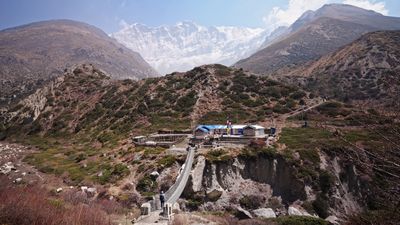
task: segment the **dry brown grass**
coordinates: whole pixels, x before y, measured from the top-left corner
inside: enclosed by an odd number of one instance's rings
[[[62,199],[58,198],[50,197],[45,190],[37,187],[21,187],[10,184],[6,178],[0,179],[0,224],[27,225],[107,225],[111,224],[107,215],[100,207],[100,205],[89,205],[81,203],[74,205],[67,203]]]
[[[187,215],[180,214],[176,214],[173,219],[172,224],[173,225],[187,225],[189,224],[189,220]]]

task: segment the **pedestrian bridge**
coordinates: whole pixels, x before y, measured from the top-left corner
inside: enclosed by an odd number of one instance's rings
[[[189,177],[194,159],[195,152],[195,148],[190,147],[184,164],[184,167],[181,172],[178,176],[175,182],[168,190],[165,194],[165,203],[170,205],[174,205],[181,195],[185,187]],[[150,224],[149,219],[159,221],[159,215],[161,212],[161,205],[159,199],[159,195],[156,195],[152,200],[142,205],[142,215],[135,224]],[[144,223],[145,220],[148,223]]]

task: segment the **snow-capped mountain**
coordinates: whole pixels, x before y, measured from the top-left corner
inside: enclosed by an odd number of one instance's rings
[[[264,29],[223,26],[217,27],[212,26],[208,27],[198,25],[192,22],[182,22],[172,26],[149,27],[145,25],[136,23],[130,25],[126,25],[117,32],[110,35],[127,47],[138,52],[144,57],[146,61],[162,74],[170,73],[176,71],[185,71],[200,65],[212,63],[220,63],[226,65],[230,65],[239,60],[249,56],[253,53],[258,50],[265,40],[268,34]]]

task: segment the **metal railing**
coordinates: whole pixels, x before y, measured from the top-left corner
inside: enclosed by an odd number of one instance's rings
[[[187,156],[185,161],[185,165],[183,169],[175,183],[169,189],[165,194],[166,202],[172,204],[173,204],[178,200],[184,189],[188,180],[191,171],[192,165],[194,160],[195,150],[194,148],[190,148],[190,149]]]

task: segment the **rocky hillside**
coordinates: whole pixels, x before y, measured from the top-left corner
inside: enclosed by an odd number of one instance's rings
[[[390,225],[398,219],[398,214],[389,212],[396,207],[399,191],[396,187],[399,181],[398,174],[400,170],[398,163],[400,159],[395,150],[399,145],[397,128],[399,123],[398,118],[388,117],[371,109],[355,107],[351,105],[333,101],[324,103],[302,115],[289,118],[279,137],[279,141],[271,147],[254,144],[242,149],[234,148],[216,149],[199,153],[191,174],[191,182],[187,185],[184,195],[186,199],[184,206],[189,210],[242,212],[247,210],[247,215],[259,216],[260,211],[264,211],[266,217],[290,215],[317,215],[335,224],[342,224],[350,219],[349,215],[363,213],[360,219],[370,216],[368,220],[376,222],[383,219]],[[304,118],[308,119],[308,127],[301,127]],[[353,221],[348,224],[353,224],[357,220],[354,215]]]
[[[161,77],[137,81],[127,80],[112,80],[105,73],[88,63],[68,70],[61,76],[23,100],[1,115],[1,138],[35,146],[41,149],[23,160],[44,173],[57,175],[68,185],[97,185],[107,189],[106,196],[115,196],[121,201],[132,201],[137,206],[144,198],[170,186],[177,174],[184,157],[170,154],[163,148],[134,147],[129,140],[129,136],[149,133],[161,129],[178,130],[191,128],[198,123],[224,123],[228,117],[235,123],[257,122],[261,124],[272,117],[296,110],[310,102],[311,95],[297,88],[271,80],[264,76],[257,76],[220,65],[210,65],[199,67],[185,73],[176,73]],[[398,181],[399,161],[395,146],[400,144],[396,138],[399,121],[371,110],[337,102],[326,102],[310,111],[289,119],[280,133],[278,142],[270,148],[261,143],[255,143],[244,148],[228,148],[198,152],[192,174],[192,181],[187,185],[181,206],[188,210],[217,211],[255,215],[259,213],[258,209],[267,208],[269,215],[314,215],[334,221],[342,222],[348,219],[347,215],[365,210],[386,210],[395,222],[399,215],[391,213],[399,193],[394,187]],[[381,136],[375,133],[387,131],[384,137],[391,141],[382,142]],[[309,128],[301,128],[304,117],[309,120]],[[157,179],[150,177],[149,173],[157,171],[161,174]],[[386,217],[379,211],[376,222]]]
[[[29,134],[38,133],[42,134],[94,132],[97,138],[104,136],[118,136],[122,134],[158,131],[158,129],[187,129],[192,127],[197,123],[224,123],[229,118],[236,123],[243,123],[255,121],[262,121],[271,116],[289,112],[298,108],[309,101],[306,93],[294,87],[284,85],[266,78],[245,73],[241,70],[233,69],[220,65],[213,65],[198,67],[186,73],[174,73],[161,78],[154,78],[138,81],[126,80],[122,81],[110,80],[108,76],[91,65],[86,64],[71,71],[67,70],[65,74],[12,107],[4,117],[4,121],[6,133],[16,133],[21,134],[21,129]]]
[[[137,196],[137,191],[141,192],[141,197],[150,196],[161,187],[165,189],[171,185],[176,175],[183,157],[171,155],[163,148],[153,148],[133,147],[130,136],[152,133],[161,129],[174,130],[190,129],[198,123],[224,123],[228,117],[236,123],[261,122],[277,115],[295,110],[309,101],[307,94],[299,89],[274,81],[220,65],[210,65],[199,67],[185,73],[177,73],[158,78],[150,78],[138,81],[128,80],[111,80],[110,77],[92,65],[86,64],[67,70],[64,74],[1,114],[0,122],[0,138],[33,146],[41,150],[25,158],[25,162],[46,174],[54,174],[62,178],[63,182],[69,185],[100,185],[113,184],[110,192],[114,195]],[[161,173],[156,184],[148,175],[155,170]]]
[[[399,108],[400,79],[399,75],[400,69],[400,31],[380,31],[367,34],[358,39],[352,43],[333,53],[322,58],[311,64],[292,71],[287,75],[292,81],[301,83],[309,89],[329,98],[335,98],[344,101],[352,100],[372,104],[376,107],[380,107],[383,110]]]
[[[292,26],[288,28],[290,32],[288,34],[278,38],[279,41],[275,41],[267,47],[257,52],[248,58],[240,61],[235,64],[236,67],[251,71],[260,74],[273,74],[279,71],[283,71],[316,59],[322,56],[332,52],[358,38],[365,33],[378,30],[391,30],[400,29],[400,18],[387,17],[377,13],[348,5],[332,4],[324,6],[315,12],[311,11],[307,12],[295,22]]]
[[[157,74],[142,58],[139,54],[121,45],[98,28],[84,23],[66,20],[51,21],[39,22],[0,31],[0,89],[2,90],[0,98],[0,104],[8,104],[11,100],[19,99],[31,93],[39,86],[47,82],[50,78],[58,76],[63,73],[64,69],[76,64],[85,63],[91,63],[99,66],[113,77],[117,79],[138,79],[146,77],[151,77]]]

